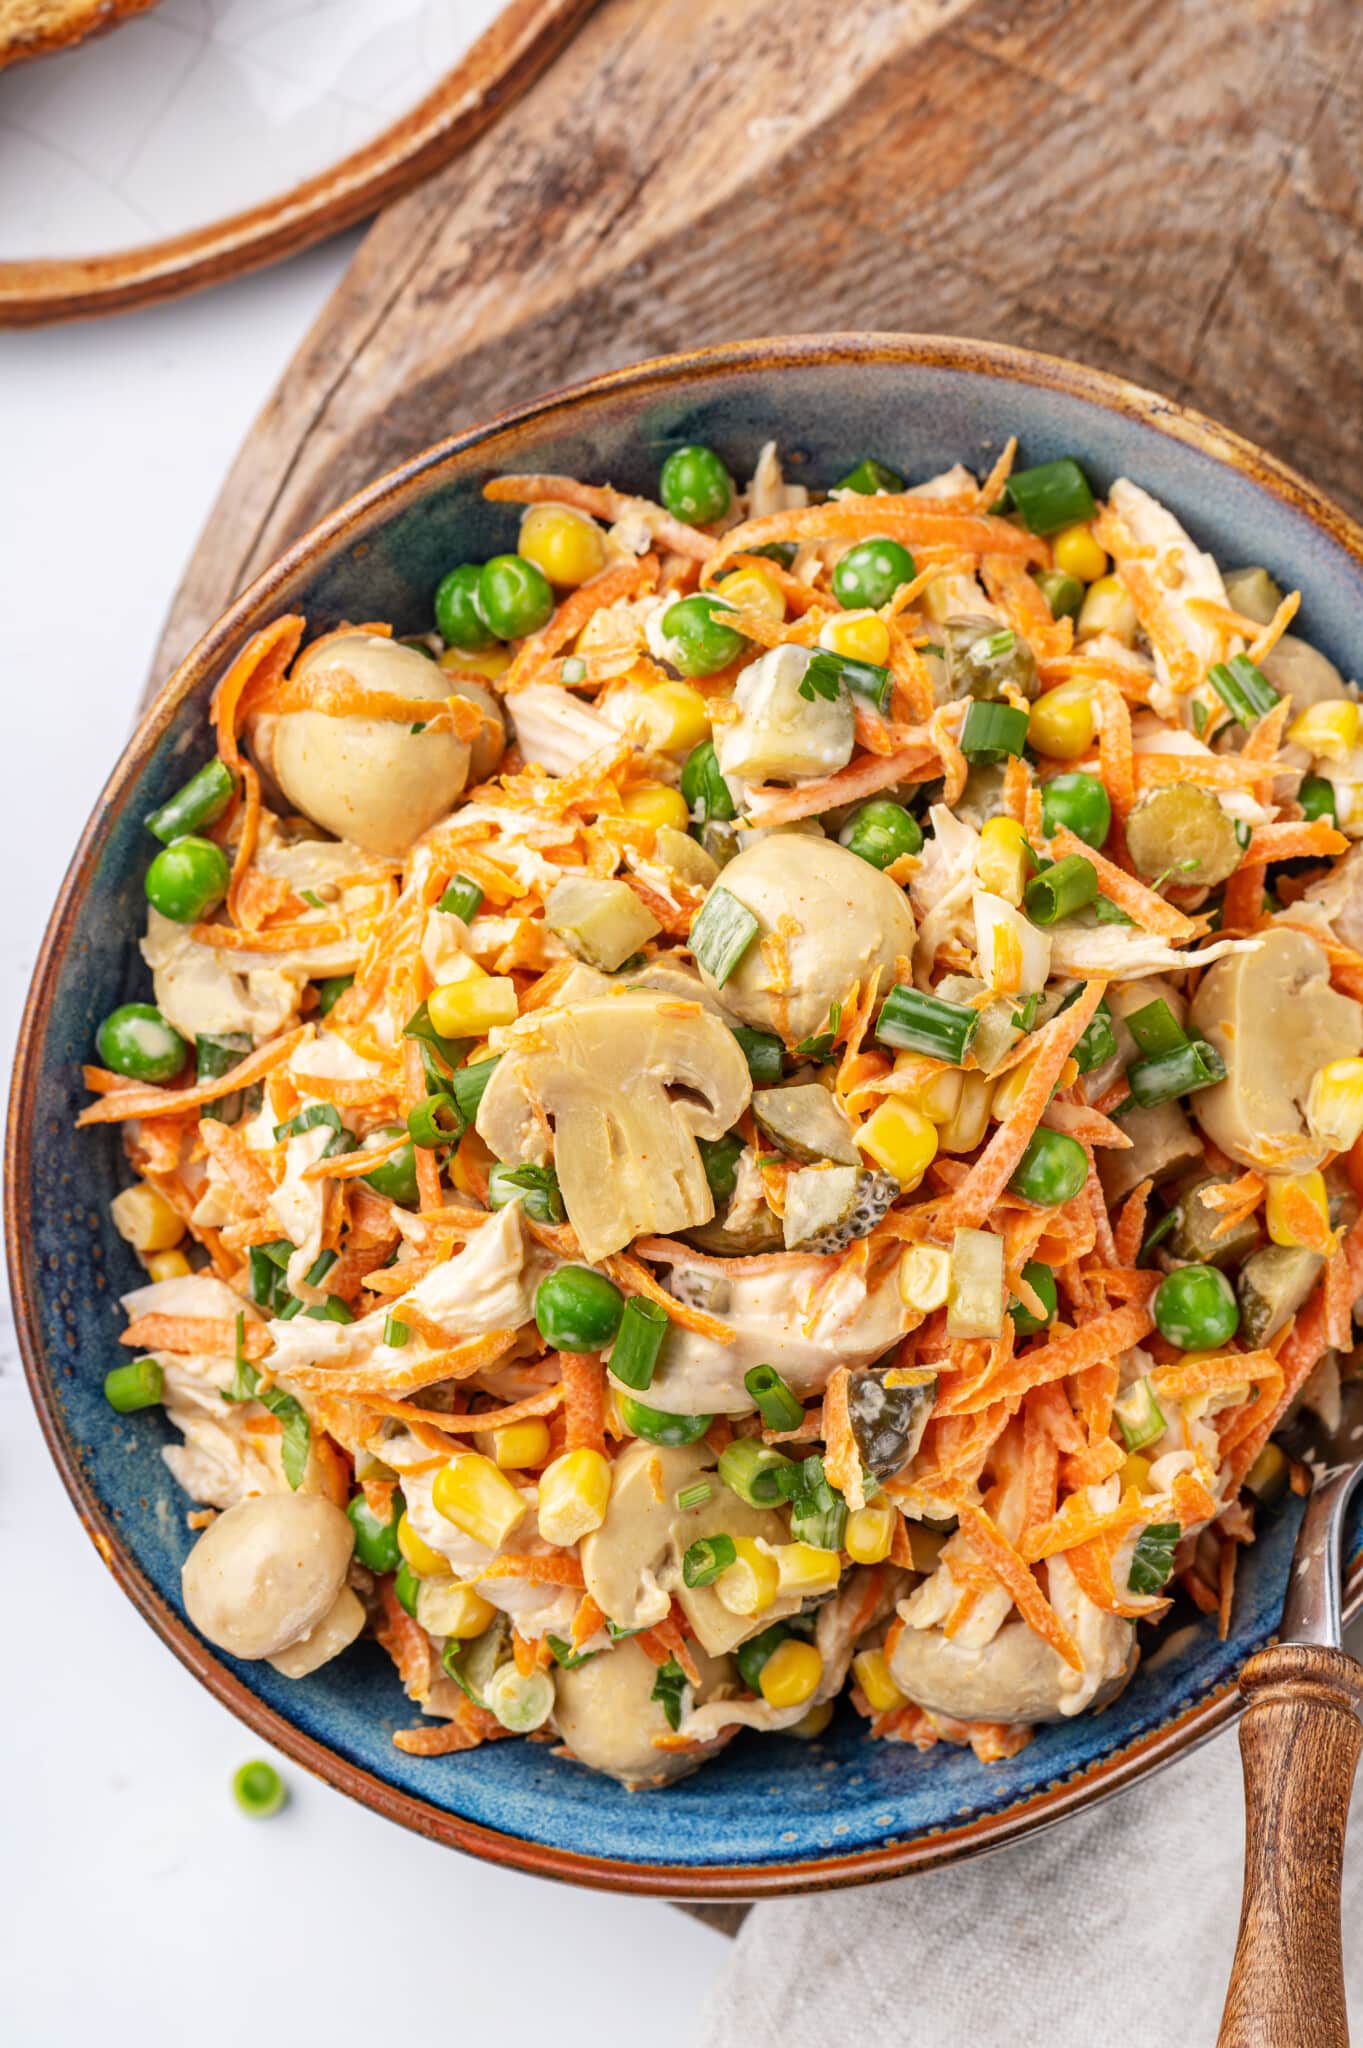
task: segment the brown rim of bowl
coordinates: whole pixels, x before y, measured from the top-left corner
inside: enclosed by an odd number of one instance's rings
[[[1110,374],[1003,344],[945,337],[835,334],[739,342],[648,361],[556,392],[433,445],[347,501],[269,566],[194,647],[150,705],[93,808],[48,924],[21,1025],[11,1091],[5,1165],[9,1269],[21,1355],[46,1442],[84,1526],[120,1587],[184,1665],[236,1716],[304,1769],[421,1835],[498,1864],[595,1888],[692,1901],[748,1900],[874,1881],[936,1867],[1007,1843],[1083,1808],[1192,1749],[1238,1716],[1242,1702],[1235,1681],[1227,1681],[1150,1734],[994,1815],[854,1853],[783,1863],[700,1866],[645,1864],[557,1849],[463,1820],[358,1768],[263,1704],[194,1636],[126,1553],[117,1524],[96,1495],[45,1383],[37,1298],[20,1246],[28,1236],[23,1167],[30,1148],[34,1070],[77,903],[91,874],[102,827],[146,755],[165,732],[189,689],[216,672],[239,638],[262,622],[281,583],[306,564],[350,541],[379,514],[397,511],[450,460],[478,447],[495,456],[497,445],[605,393],[661,393],[698,375],[827,363],[889,363],[958,369],[1061,391],[1157,429],[1214,457],[1315,522],[1363,568],[1363,529],[1288,466],[1198,414]],[[1363,1607],[1363,1556],[1344,1586],[1346,1619]]]
[[[313,176],[248,208],[170,237],[100,255],[0,260],[0,329],[34,327],[101,315],[175,298],[277,261],[378,212],[440,169],[487,127],[562,48],[598,0],[508,0],[502,11],[425,97],[379,134]]]

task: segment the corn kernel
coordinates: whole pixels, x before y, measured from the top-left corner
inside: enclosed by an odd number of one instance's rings
[[[838,1584],[841,1574],[840,1552],[799,1542],[774,1547],[781,1593],[795,1592],[805,1597],[832,1591]]]
[[[590,517],[575,508],[548,502],[530,506],[522,518],[517,551],[541,570],[550,583],[560,588],[574,588],[600,572],[606,561],[606,541],[600,529]]]
[[[192,1270],[190,1263],[184,1252],[177,1248],[147,1255],[145,1260],[146,1268],[151,1279],[158,1282],[188,1276]]]
[[[1133,1488],[1139,1492],[1144,1492],[1148,1486],[1151,1467],[1151,1461],[1139,1453],[1128,1453],[1119,1471],[1120,1482],[1123,1492],[1129,1488]]]
[[[513,1024],[517,1015],[517,999],[514,981],[509,977],[481,975],[443,984],[433,990],[427,1000],[428,1015],[436,1031],[448,1038],[480,1037],[495,1026]]]
[[[995,1086],[990,1107],[990,1116],[994,1121],[1006,1121],[1016,1108],[1027,1086],[1036,1057],[1034,1055],[1012,1068]],[[1071,1057],[1063,1064],[1056,1088],[1069,1086],[1078,1076],[1078,1067]]]
[[[444,1555],[425,1542],[412,1525],[406,1511],[399,1518],[396,1534],[399,1550],[414,1574],[423,1579],[451,1575],[452,1569],[450,1562]]]
[[[898,1273],[898,1287],[905,1305],[926,1314],[946,1304],[950,1262],[949,1252],[943,1247],[921,1244],[907,1247],[901,1255]]]
[[[1319,758],[1342,762],[1358,743],[1360,724],[1359,705],[1351,699],[1338,699],[1310,705],[1298,715],[1287,729],[1287,739]]]
[[[470,1640],[484,1633],[494,1620],[497,1610],[471,1586],[452,1579],[427,1578],[422,1580],[417,1593],[415,1618],[430,1634],[461,1640]]]
[[[1087,685],[1067,682],[1045,693],[1032,704],[1027,738],[1036,751],[1054,759],[1071,760],[1081,758],[1091,747],[1096,733],[1092,701]]]
[[[786,614],[786,600],[778,580],[767,571],[753,567],[743,567],[719,579],[715,587],[725,598],[742,609],[775,622],[783,621]]]
[[[717,1596],[728,1611],[742,1617],[760,1614],[774,1602],[780,1589],[780,1572],[777,1560],[769,1549],[760,1548],[756,1539],[740,1536],[734,1538],[736,1557],[714,1583]]]
[[[824,1700],[810,1707],[797,1723],[785,1731],[801,1739],[812,1740],[823,1734],[829,1726],[834,1714],[833,1701]]]
[[[890,634],[888,625],[874,611],[842,615],[828,622],[820,631],[819,644],[847,659],[867,662],[882,666],[887,663],[890,650]]]
[[[918,1087],[913,1098],[914,1105],[937,1126],[949,1123],[959,1107],[964,1079],[962,1070],[944,1066],[940,1071],[929,1075]]]
[[[521,1422],[509,1424],[498,1430],[479,1433],[476,1439],[479,1449],[502,1470],[515,1470],[542,1466],[548,1457],[550,1446],[550,1433],[547,1423],[542,1418],[530,1418]]]
[[[512,654],[508,647],[499,644],[479,652],[468,652],[452,647],[445,649],[438,658],[439,667],[447,671],[471,673],[491,681],[502,675],[511,664]]]
[[[434,1477],[431,1500],[436,1510],[472,1539],[496,1551],[526,1513],[526,1505],[519,1492],[491,1460],[474,1451],[456,1453]]]
[[[666,681],[641,690],[638,716],[643,742],[650,750],[661,753],[688,753],[710,736],[710,712],[704,695],[684,681]]]
[[[817,1689],[823,1676],[823,1660],[815,1645],[791,1636],[779,1644],[762,1666],[758,1683],[763,1697],[772,1708],[785,1709],[805,1704]]]
[[[602,1525],[606,1516],[612,1488],[612,1467],[603,1454],[587,1445],[561,1453],[541,1474],[538,1491],[538,1526],[541,1539],[558,1547],[569,1547]]]
[[[146,1182],[140,1182],[116,1195],[110,1204],[112,1220],[121,1237],[138,1252],[151,1253],[168,1250],[178,1244],[184,1235],[185,1223],[157,1188]]]
[[[1108,557],[1088,524],[1077,524],[1064,529],[1052,537],[1053,562],[1056,569],[1086,584],[1092,584],[1105,575],[1108,567]]]
[[[938,1149],[937,1129],[927,1116],[900,1100],[889,1097],[855,1133],[856,1143],[875,1163],[894,1175],[906,1192],[917,1188]]]
[[[689,808],[680,790],[661,782],[646,781],[630,791],[622,800],[622,811],[626,818],[654,826],[669,826],[679,831],[686,831],[690,821]]]
[[[982,1140],[987,1125],[995,1085],[989,1077],[973,1069],[964,1073],[959,1103],[949,1123],[942,1128],[938,1148],[944,1153],[960,1154],[974,1150]]]
[[[977,878],[983,888],[999,896],[1015,908],[1021,904],[1031,865],[1025,830],[1017,820],[1001,816],[989,819],[982,828],[976,862]]]
[[[1312,1081],[1307,1106],[1307,1120],[1312,1133],[1336,1151],[1349,1151],[1363,1133],[1363,1058],[1342,1058],[1327,1063],[1317,1071]]]
[[[1076,624],[1076,637],[1080,642],[1105,634],[1111,635],[1129,647],[1133,643],[1139,623],[1135,605],[1120,578],[1115,575],[1105,575],[1089,585]]]
[[[852,1673],[872,1712],[878,1715],[905,1704],[906,1699],[893,1680],[883,1650],[871,1649],[859,1653],[852,1661]]]
[[[1279,1246],[1321,1249],[1323,1240],[1329,1231],[1328,1198],[1324,1178],[1318,1169],[1294,1175],[1269,1175],[1266,1182],[1265,1223],[1270,1240]]]
[[[889,1507],[869,1505],[849,1514],[843,1543],[849,1555],[857,1564],[870,1565],[884,1561],[889,1555],[892,1546],[897,1509]]]

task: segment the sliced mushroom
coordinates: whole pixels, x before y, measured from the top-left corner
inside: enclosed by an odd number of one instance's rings
[[[1363,1006],[1331,988],[1326,955],[1317,940],[1299,929],[1271,927],[1256,950],[1222,958],[1204,975],[1190,1008],[1193,1027],[1221,1054],[1227,1068],[1227,1079],[1192,1096],[1192,1111],[1205,1133],[1229,1156],[1245,1166],[1268,1171],[1302,1171],[1320,1164],[1327,1148],[1310,1134],[1304,1112],[1314,1074],[1325,1063],[1363,1050]]]
[[[614,1463],[611,1496],[604,1524],[581,1541],[580,1555],[587,1591],[618,1629],[646,1628],[665,1618],[675,1593],[700,1644],[712,1655],[724,1654],[773,1621],[794,1612],[801,1603],[797,1594],[784,1595],[758,1617],[740,1617],[724,1607],[713,1586],[688,1589],[682,1579],[682,1560],[689,1545],[701,1537],[722,1533],[781,1543],[790,1540],[786,1517],[774,1510],[753,1508],[717,1482],[715,1454],[705,1445],[658,1447],[640,1440],[629,1445]],[[677,1507],[677,1493],[703,1475],[713,1488],[707,1501],[686,1510]]]
[[[905,892],[885,875],[833,840],[778,832],[739,854],[724,870],[720,885],[756,916],[760,931],[721,988],[706,974],[704,978],[730,1011],[747,1025],[775,1032],[791,1045],[824,1029],[833,1003],[845,1002],[855,982],[864,992],[871,974],[878,968],[882,995],[895,979],[897,959],[912,955],[916,928]]]
[[[284,1676],[296,1679],[309,1675],[337,1656],[359,1636],[365,1625],[366,1616],[363,1604],[349,1586],[344,1586],[325,1616],[307,1634],[267,1660]]]
[[[467,779],[470,785],[482,783],[496,771],[506,747],[507,739],[505,718],[501,704],[488,687],[472,678],[451,673],[442,665],[446,694],[456,696],[474,704],[482,715],[482,728],[470,743],[470,755]]]
[[[355,1534],[344,1512],[319,1494],[267,1494],[242,1501],[218,1517],[198,1539],[182,1566],[182,1591],[189,1620],[210,1642],[240,1658],[272,1658],[309,1635],[329,1616],[344,1586]]]
[[[731,700],[737,715],[716,729],[715,748],[719,768],[726,777],[755,781],[830,774],[848,763],[854,748],[855,716],[851,695],[841,685],[831,700],[803,682],[814,651],[790,643],[768,651],[740,671]]]
[[[1285,633],[1260,662],[1262,672],[1280,695],[1289,698],[1294,716],[1315,704],[1343,698],[1351,694],[1340,671],[1330,659],[1296,635]]]
[[[719,1742],[678,1750],[655,1746],[655,1739],[665,1739],[672,1733],[661,1703],[652,1697],[658,1669],[636,1642],[625,1641],[577,1666],[557,1673],[554,1725],[564,1744],[580,1762],[633,1790],[660,1787],[689,1774],[722,1746]],[[728,1661],[713,1659],[693,1645],[702,1685],[694,1692],[697,1702],[721,1698],[733,1683]]]
[[[1343,944],[1357,950],[1363,949],[1363,845],[1355,844],[1321,879],[1310,884],[1305,891],[1303,901],[1316,907],[1316,914],[1324,917],[1335,937]]]
[[[470,763],[470,746],[450,732],[416,732],[396,721],[304,711],[258,720],[251,738],[259,763],[293,806],[322,828],[373,852],[393,856],[405,852],[422,832],[450,811],[466,784]],[[416,651],[379,635],[359,633],[326,641],[302,654],[293,673],[300,679],[338,670],[365,688],[412,698],[440,700],[455,691],[450,677]]]
[[[747,1107],[752,1085],[745,1058],[731,1032],[704,1008],[641,989],[528,1016],[506,1032],[502,1055],[476,1115],[478,1133],[502,1162],[544,1164],[551,1149],[545,1118],[553,1130],[553,1154],[567,1213],[588,1260],[599,1261],[645,1232],[665,1234],[711,1220],[715,1206],[695,1140],[724,1136]]]

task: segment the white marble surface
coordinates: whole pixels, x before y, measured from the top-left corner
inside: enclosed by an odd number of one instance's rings
[[[57,57],[12,66],[0,75],[0,260],[108,253],[207,224],[284,192],[370,141],[422,100],[501,10],[501,0],[162,0],[150,12]]]
[[[318,2040],[396,2042],[416,2023],[441,2039],[599,2048],[610,2016],[645,2014],[648,2048],[677,2048],[694,2038],[696,2011],[726,1952],[722,1938],[663,1904],[583,1894],[473,1863],[405,1834],[286,1764],[293,1804],[279,1820],[255,1824],[237,1815],[228,1791],[232,1771],[261,1746],[193,1681],[133,1614],[82,1533],[37,1435],[7,1321],[0,1315],[0,1543],[9,1623],[0,1642],[5,1704],[0,1776],[0,2034],[9,2048],[62,2048],[97,2035],[106,2048],[308,2048]],[[5,1068],[43,924],[75,838],[124,737],[170,592],[232,453],[350,252],[344,241],[218,292],[115,321],[0,339],[0,754],[8,767],[0,827],[0,1059]]]

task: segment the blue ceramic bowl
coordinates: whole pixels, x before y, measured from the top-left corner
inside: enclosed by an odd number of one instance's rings
[[[429,627],[433,587],[450,564],[515,545],[516,512],[483,501],[482,482],[502,470],[546,469],[652,492],[662,455],[684,441],[713,443],[745,475],[765,437],[777,437],[791,477],[825,487],[868,452],[919,478],[961,459],[983,472],[1012,433],[1032,463],[1075,451],[1100,486],[1125,471],[1152,489],[1222,561],[1261,561],[1302,594],[1306,633],[1349,672],[1357,674],[1363,599],[1363,533],[1298,477],[1220,428],[1118,380],[1044,357],[970,341],[865,336],[739,344],[616,373],[439,444],[344,506],[259,579],[171,677],[112,775],[72,862],[34,980],[14,1082],[7,1165],[11,1263],[22,1350],[48,1441],[91,1537],[135,1605],[181,1659],[246,1722],[297,1760],[395,1819],[472,1853],[574,1881],[680,1897],[739,1897],[869,1879],[949,1860],[1054,1820],[1172,1758],[1234,1715],[1239,1665],[1271,1636],[1281,1607],[1297,1504],[1268,1519],[1241,1568],[1231,1640],[1221,1644],[1208,1624],[1179,1629],[1107,1713],[1047,1729],[1013,1761],[987,1766],[946,1745],[928,1755],[868,1739],[845,1708],[821,1742],[743,1736],[699,1775],[664,1793],[630,1794],[531,1743],[424,1761],[394,1749],[390,1733],[415,1719],[383,1654],[368,1644],[301,1684],[216,1655],[183,1619],[178,1572],[189,1542],[180,1498],[159,1457],[166,1431],[158,1414],[113,1418],[100,1389],[121,1328],[116,1296],[139,1276],[106,1211],[123,1173],[115,1134],[72,1130],[96,1023],[116,1003],[147,992],[137,946],[148,845],[141,821],[206,754],[204,720],[212,685],[248,634],[286,607],[304,612],[314,633],[348,618],[388,618],[400,633]],[[1351,1526],[1349,1603],[1363,1600],[1363,1498]]]

